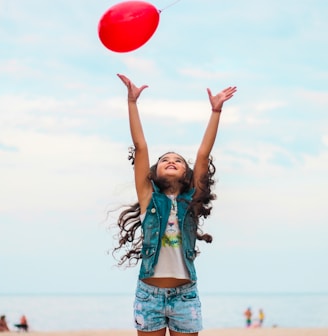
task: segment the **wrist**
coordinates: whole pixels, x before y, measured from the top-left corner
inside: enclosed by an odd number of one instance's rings
[[[221,113],[222,112],[222,108],[212,108],[212,112],[219,113]]]

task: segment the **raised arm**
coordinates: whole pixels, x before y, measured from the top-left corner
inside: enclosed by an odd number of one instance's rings
[[[206,129],[201,143],[197,153],[194,169],[194,185],[196,188],[196,195],[197,193],[197,187],[202,176],[207,173],[208,168],[209,156],[212,150],[216,137],[218,129],[222,107],[224,102],[228,100],[233,97],[233,94],[237,91],[236,87],[228,87],[216,95],[213,96],[211,90],[207,88],[207,91],[212,110],[212,112]]]
[[[125,75],[118,74],[118,76],[126,86],[128,91],[128,106],[130,130],[132,139],[135,149],[134,171],[135,177],[135,183],[138,200],[140,205],[141,213],[144,213],[150,201],[152,191],[152,187],[148,177],[150,167],[148,149],[141,122],[137,106],[137,101],[142,91],[149,86],[144,85],[139,88],[134,85]]]

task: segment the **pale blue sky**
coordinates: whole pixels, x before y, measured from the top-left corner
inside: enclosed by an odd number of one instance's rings
[[[202,252],[197,261],[199,286],[202,291],[235,292],[328,291],[328,207],[328,65],[328,4],[326,0],[241,0],[229,1],[183,0],[161,12],[158,29],[146,45],[130,53],[114,53],[105,48],[98,39],[97,27],[100,16],[118,1],[56,0],[0,0],[0,186],[0,293],[57,292],[133,292],[138,269],[117,270],[109,253],[114,232],[106,229],[115,219],[114,213],[105,221],[106,211],[134,201],[133,170],[127,159],[127,148],[131,145],[126,108],[126,90],[115,74],[124,73],[138,85],[149,84],[138,103],[153,160],[166,150],[174,150],[193,160],[210,112],[206,88],[210,88],[214,93],[230,85],[237,85],[238,92],[233,99],[225,104],[218,137],[213,153],[217,170],[216,199],[212,216],[206,221],[204,229],[214,235],[213,245],[198,244]],[[172,1],[157,0],[150,2],[159,9],[167,7]]]

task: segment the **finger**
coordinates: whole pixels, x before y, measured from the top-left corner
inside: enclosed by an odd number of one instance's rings
[[[124,75],[118,74],[118,76],[127,87],[130,88],[132,87],[132,83],[130,79]]]
[[[210,89],[208,88],[207,87],[207,92],[210,99],[212,97],[212,93]]]
[[[128,86],[129,81],[130,82],[128,78],[126,76],[119,74],[117,74],[117,75],[126,86]]]
[[[118,77],[122,80],[126,79],[126,77],[125,76],[121,74],[117,74]]]
[[[230,99],[234,96],[233,92],[229,94],[228,93],[225,97],[225,100],[229,100]]]
[[[144,85],[140,88],[140,92],[149,87],[147,86],[149,85]]]
[[[228,96],[230,97],[237,91],[236,87],[228,87],[230,88],[225,88],[227,89],[223,90],[223,92],[227,98]]]
[[[228,91],[233,92],[237,91],[237,90],[236,86],[232,87],[229,87]]]
[[[232,87],[230,86],[226,88],[222,91],[225,93],[231,90]]]

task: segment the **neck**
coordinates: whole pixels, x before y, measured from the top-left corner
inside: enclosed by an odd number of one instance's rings
[[[182,185],[180,181],[176,179],[162,178],[158,178],[155,182],[156,185],[158,186],[162,193],[166,194],[167,195],[175,195],[175,196],[179,195],[181,191]]]
[[[180,186],[176,185],[177,186],[171,186],[164,190],[164,193],[167,195],[178,196],[180,192]]]

